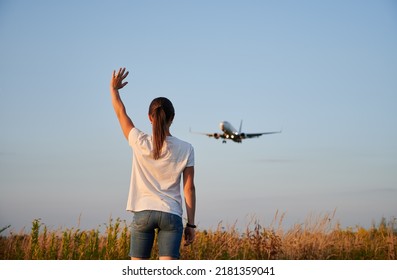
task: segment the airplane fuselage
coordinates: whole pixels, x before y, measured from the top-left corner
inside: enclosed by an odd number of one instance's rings
[[[238,131],[228,122],[226,121],[222,121],[219,125],[220,128],[224,133],[232,135],[232,134],[237,135],[238,135]]]
[[[224,134],[224,141],[227,139],[233,140],[234,141],[240,143],[242,142],[242,138],[240,133],[228,122],[226,121],[222,121],[219,125],[219,126],[221,130]]]

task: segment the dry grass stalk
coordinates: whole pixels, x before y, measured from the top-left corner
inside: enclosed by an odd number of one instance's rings
[[[198,230],[195,243],[191,246],[181,248],[181,259],[213,260],[218,259],[234,260],[253,259],[307,259],[311,260],[324,259],[396,259],[397,243],[397,233],[395,219],[388,223],[383,218],[378,226],[374,225],[368,230],[361,227],[342,229],[338,223],[333,223],[335,213],[318,216],[309,216],[305,223],[295,225],[286,231],[281,227],[284,216],[277,212],[269,227],[261,226],[258,221],[253,219],[243,233],[239,232],[235,224],[229,227],[224,227],[221,222],[215,230]],[[70,229],[51,231],[38,219],[33,221],[30,234],[26,234],[23,229],[20,233],[11,233],[6,236],[0,236],[0,259],[88,259],[92,260],[111,259],[128,259],[130,235],[129,227],[125,221],[110,219],[103,234],[98,228],[86,231],[74,228]],[[156,244],[151,259],[158,259]]]

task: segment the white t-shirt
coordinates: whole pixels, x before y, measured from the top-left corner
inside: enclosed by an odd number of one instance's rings
[[[177,138],[172,136],[167,136],[163,146],[161,155],[159,159],[155,160],[152,155],[153,145],[151,136],[142,132],[136,128],[132,128],[128,137],[128,141],[133,151],[132,169],[129,194],[126,209],[133,212],[147,210],[154,210],[161,211],[178,215],[182,217],[182,203],[180,183],[183,170],[187,167],[194,166],[194,150],[192,145]]]

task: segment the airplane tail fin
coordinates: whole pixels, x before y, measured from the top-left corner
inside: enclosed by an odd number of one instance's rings
[[[237,133],[241,134],[242,129],[242,125],[243,121],[242,119],[240,123],[239,132]]]

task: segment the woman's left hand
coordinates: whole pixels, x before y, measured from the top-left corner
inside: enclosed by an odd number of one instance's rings
[[[195,229],[190,227],[186,227],[184,233],[185,237],[185,241],[184,246],[187,246],[192,244],[195,238]]]

